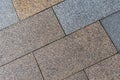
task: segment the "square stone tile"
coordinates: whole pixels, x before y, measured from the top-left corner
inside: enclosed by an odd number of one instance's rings
[[[69,77],[63,80],[88,80],[84,72],[82,71],[78,73]]]
[[[120,55],[118,54],[112,57],[97,64],[87,69],[86,71],[89,78],[89,80],[120,80]]]
[[[65,0],[64,2],[59,4],[59,5],[54,6],[54,9],[66,33],[67,34],[68,34],[78,29],[82,28],[87,25],[92,23],[106,16],[111,14],[112,13],[117,11],[120,10],[120,0]]]
[[[18,59],[15,61],[8,64],[4,66],[0,67],[0,80],[43,80],[43,79],[40,72],[35,60],[32,54],[28,55],[19,59]]]
[[[101,20],[102,23],[105,29],[111,38],[118,50],[120,50],[120,11],[110,16],[105,18],[106,19]]]
[[[60,80],[72,74],[73,73],[78,71],[95,63],[107,57],[116,53],[116,49],[115,48],[106,34],[99,22],[93,23],[95,24],[90,25],[84,29],[78,31],[66,37],[51,44],[34,52],[35,55],[41,68],[41,69],[46,80]]]
[[[64,0],[13,0],[14,5],[16,9],[18,15],[20,19],[24,19],[28,17],[33,15],[34,14],[39,12],[49,7],[51,7],[51,6],[56,4]]]
[[[64,36],[64,34],[56,18],[53,13],[52,9],[49,9],[45,11],[34,16],[19,23],[11,26],[10,28],[5,29],[1,31],[0,32],[0,65],[4,64],[19,57],[28,53],[49,43]]]
[[[11,25],[12,24],[13,24],[19,21],[18,17],[17,16],[14,8],[11,0],[0,0],[0,29],[2,29]]]

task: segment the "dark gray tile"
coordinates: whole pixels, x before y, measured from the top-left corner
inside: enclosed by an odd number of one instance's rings
[[[120,10],[120,0],[65,0],[63,3],[59,4],[56,6],[54,6],[54,9],[66,33],[67,34],[68,34],[76,30],[84,27],[85,26],[98,20],[101,19],[101,18],[111,14],[112,13],[117,11]]]
[[[105,29],[111,38],[118,50],[120,50],[120,11],[110,16],[105,18],[106,19],[101,20],[102,23]]]
[[[0,0],[0,29],[2,29],[9,26],[14,23],[18,22],[19,20],[17,16],[13,5],[11,0]]]
[[[73,73],[77,72],[82,69],[91,65],[105,58],[110,56],[111,55],[115,54],[117,52],[115,48],[111,42],[109,38],[106,34],[104,30],[100,24],[101,23],[97,22],[91,25],[90,25],[84,29],[78,31],[64,38],[57,41],[34,52],[35,56],[36,56],[37,60],[45,78],[45,80],[60,80],[72,74]]]
[[[49,9],[32,17],[21,22],[1,31],[0,32],[0,65],[4,64],[19,57],[28,53],[49,43],[64,36],[64,34],[54,14],[53,13],[52,9]]]
[[[86,70],[87,74],[89,78],[89,80],[120,80],[120,55],[118,54],[112,57],[97,64],[93,66],[92,66]]]
[[[10,63],[4,66],[0,67],[0,80],[43,80],[43,79],[40,72],[35,60],[32,54],[30,54],[28,55],[16,60],[16,61]]]

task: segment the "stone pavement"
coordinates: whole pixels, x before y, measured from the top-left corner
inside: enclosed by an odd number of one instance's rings
[[[120,0],[1,0],[0,5],[0,80],[120,80]]]

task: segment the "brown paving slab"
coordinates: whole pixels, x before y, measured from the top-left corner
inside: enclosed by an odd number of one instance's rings
[[[86,70],[87,74],[89,78],[89,80],[120,80],[120,55],[118,54],[114,56],[99,63],[93,66],[92,66]]]
[[[88,80],[87,77],[83,71],[82,71],[78,73],[76,73],[76,74],[69,77],[63,80]]]
[[[56,4],[62,1],[65,1],[63,0],[13,0],[13,3],[16,9],[18,15],[20,19],[24,19],[30,16],[43,10],[49,7],[51,7],[51,6]]]
[[[64,36],[64,34],[56,18],[53,13],[52,9],[49,9],[45,11],[34,16],[19,23],[11,26],[8,28],[1,31],[0,32],[0,65],[4,64],[19,57],[28,53],[49,43]]]
[[[47,46],[41,49],[34,52],[35,55],[41,68],[41,69],[46,80],[59,80],[64,78],[72,74],[73,73],[78,71],[95,63],[107,57],[116,53],[117,52],[115,48],[106,34],[99,22],[97,22],[93,24],[68,36]]]
[[[28,55],[23,57],[19,59],[18,59],[15,61],[4,66],[0,67],[0,80],[43,80],[43,79],[40,72],[38,67],[37,66],[36,62],[32,54],[30,54]]]

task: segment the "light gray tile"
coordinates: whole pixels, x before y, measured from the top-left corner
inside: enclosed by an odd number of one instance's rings
[[[97,64],[87,69],[86,71],[89,78],[89,80],[120,80],[120,55],[118,54],[112,57]]]
[[[78,71],[95,63],[105,58],[110,56],[111,55],[115,54],[117,52],[115,48],[111,42],[109,38],[106,34],[104,30],[100,24],[101,23],[97,22],[91,25],[90,25],[84,29],[78,31],[66,37],[51,44],[34,52],[35,55],[38,61],[40,67],[42,71],[45,78],[45,80],[60,80]]]
[[[87,25],[92,23],[102,18],[103,17],[104,17],[111,14],[112,13],[117,11],[120,10],[120,0],[65,0],[64,2],[59,4],[55,6],[54,5],[54,9],[66,33],[67,34],[68,34],[78,29],[82,28]]]
[[[4,64],[19,57],[28,53],[49,43],[64,36],[64,34],[56,18],[53,13],[52,9],[49,9],[45,11],[34,16],[19,23],[11,26],[10,28],[5,29],[1,31],[0,32],[0,65]]]
[[[0,0],[0,29],[2,29],[11,25],[12,24],[13,24],[19,21],[18,17],[17,16],[14,8],[11,0]]]
[[[80,72],[75,74],[63,80],[88,80],[84,72],[82,71]]]
[[[16,60],[16,61],[10,63],[4,66],[0,67],[0,80],[43,80],[43,79],[40,72],[38,67],[37,66],[36,62],[32,54],[30,54],[28,55]]]
[[[102,23],[105,29],[111,38],[118,50],[120,50],[120,11],[110,16],[105,18],[106,19],[101,20]]]

